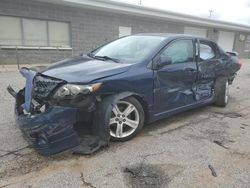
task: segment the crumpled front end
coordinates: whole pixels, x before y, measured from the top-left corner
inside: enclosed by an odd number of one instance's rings
[[[15,111],[16,117],[16,121],[25,136],[33,146],[38,152],[44,155],[48,155],[52,154],[57,153],[66,149],[71,148],[79,144],[80,140],[76,132],[73,127],[76,121],[77,108],[58,106],[52,105],[49,100],[49,96],[56,88],[60,86],[64,81],[42,76],[35,72],[26,68],[22,68],[20,72],[26,79],[25,88],[21,90],[15,94],[14,90],[9,87],[8,89],[16,99]]]
[[[92,122],[85,119],[89,120],[95,108],[95,99],[93,96],[89,95],[82,96],[71,100],[61,100],[53,99],[53,96],[58,89],[58,88],[67,83],[63,80],[46,76],[23,67],[20,72],[26,79],[25,88],[16,93],[10,86],[7,89],[11,95],[15,97],[16,103],[15,107],[16,121],[25,136],[39,153],[45,155],[51,155],[79,145],[79,144],[83,143],[83,138],[79,135],[82,135],[77,130],[80,123],[80,129],[84,129],[83,122]],[[101,142],[99,138],[103,138],[103,133],[108,132],[108,130],[100,131],[101,127],[98,131],[99,135],[94,134],[86,139],[86,135],[84,137],[86,150],[81,153],[90,153],[96,150],[102,146],[107,145],[108,139],[103,142]],[[84,133],[89,135],[92,132],[88,130]],[[90,127],[87,127],[94,130],[96,126]],[[93,149],[93,141],[96,146]],[[88,143],[92,144],[90,149]]]

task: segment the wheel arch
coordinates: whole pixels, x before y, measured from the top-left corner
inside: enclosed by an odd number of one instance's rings
[[[229,82],[230,80],[230,79],[229,75],[225,74],[221,74],[217,76],[214,80],[214,85],[215,83],[218,79],[224,78],[227,78]]]
[[[133,94],[134,95],[130,95],[133,97],[138,100],[138,101],[142,106],[145,116],[145,123],[149,122],[149,116],[150,118],[149,113],[148,106],[147,102],[143,99],[144,98],[139,95]]]

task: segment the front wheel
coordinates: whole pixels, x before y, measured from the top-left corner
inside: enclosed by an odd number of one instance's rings
[[[219,106],[224,107],[227,105],[229,97],[229,85],[228,78],[226,77],[220,77],[216,80],[214,90],[215,88],[215,105]]]
[[[145,116],[144,115],[144,111],[140,103],[133,97],[127,97],[129,98],[122,99],[117,102],[113,107],[111,116],[109,124],[110,126],[110,135],[112,140],[117,141],[125,141],[130,139],[136,135],[142,128],[144,124],[144,120]]]

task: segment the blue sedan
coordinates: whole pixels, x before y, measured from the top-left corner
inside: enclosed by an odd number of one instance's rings
[[[232,52],[225,52],[214,42],[207,39],[175,34],[138,34],[117,39],[98,48],[86,55],[64,60],[45,67],[36,67],[32,69],[24,68],[19,70],[26,79],[26,86],[17,93],[9,86],[8,92],[15,97],[16,101],[15,107],[17,123],[38,152],[45,155],[53,154],[71,148],[78,153],[88,154],[108,145],[109,140],[124,141],[131,139],[142,129],[145,123],[150,123],[177,113],[213,103],[223,107],[227,105],[229,97],[229,87],[241,65],[236,53]]]

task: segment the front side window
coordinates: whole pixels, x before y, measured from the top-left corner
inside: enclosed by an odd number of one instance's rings
[[[160,56],[167,56],[172,59],[172,64],[183,63],[193,61],[193,54],[194,50],[193,48],[193,44],[192,40],[180,40],[173,43],[164,50]]]
[[[211,46],[207,44],[200,43],[200,59],[203,60],[207,60],[211,59],[215,57],[215,52]]]

